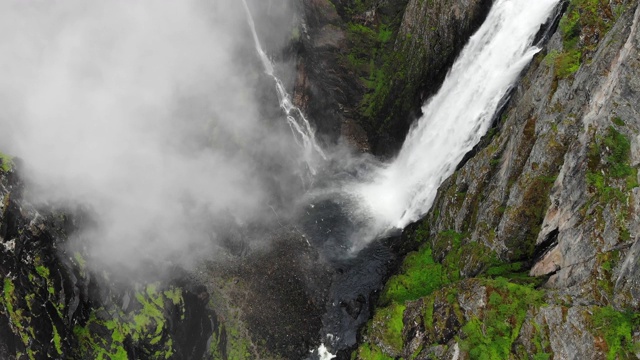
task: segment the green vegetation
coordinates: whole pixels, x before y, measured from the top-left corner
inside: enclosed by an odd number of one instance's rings
[[[546,58],[546,62],[555,64],[555,74],[556,78],[565,78],[575,73],[580,67],[585,57],[585,53],[590,53],[594,51],[597,44],[604,36],[613,24],[613,20],[620,15],[619,12],[613,13],[610,8],[610,1],[606,0],[571,0],[566,12],[560,22],[559,27],[562,36],[563,44],[563,51],[550,51]]]
[[[389,356],[382,352],[380,348],[373,344],[365,343],[359,347],[357,351],[357,355],[359,359],[368,360],[393,360],[394,358]]]
[[[632,338],[634,330],[640,323],[640,313],[624,312],[617,311],[611,307],[600,307],[594,309],[592,319],[594,328],[598,330],[606,343],[607,349],[607,359],[612,360],[622,358],[635,358],[634,354],[637,349],[637,344],[634,343]]]
[[[403,51],[397,51],[397,40],[398,32],[407,0],[383,3],[373,0],[358,0],[346,2],[333,1],[347,23],[346,27],[348,46],[348,52],[342,55],[342,62],[345,67],[353,72],[361,85],[362,97],[356,109],[356,113],[361,123],[369,133],[377,135],[388,132],[391,121],[391,115],[400,116],[409,112],[417,84],[411,82],[405,83],[408,65],[406,57]],[[376,9],[375,16],[375,21],[366,21],[367,12]],[[401,82],[406,86],[401,87],[393,85]],[[405,40],[411,40],[410,35]]]
[[[221,343],[221,338],[225,329],[222,325],[218,327],[217,332],[213,333],[209,342],[208,355],[213,359],[223,359],[221,348],[224,344]]]
[[[543,305],[543,292],[536,290],[531,286],[518,285],[510,282],[504,278],[498,278],[494,280],[488,280],[483,283],[487,287],[488,303],[482,314],[469,320],[462,328],[462,334],[460,338],[460,347],[469,353],[471,359],[489,360],[510,358],[512,346],[519,334],[528,310],[534,307],[539,307]]]
[[[58,355],[63,355],[61,343],[61,339],[57,329],[55,325],[53,325],[53,340],[54,346]]]
[[[347,32],[351,51],[346,55],[347,63],[358,75],[367,91],[358,107],[363,116],[371,118],[377,114],[384,100],[389,93],[389,89],[393,76],[397,77],[396,69],[392,70],[392,62],[394,54],[391,49],[394,32],[387,24],[382,24],[373,28],[357,23],[348,23]]]
[[[523,197],[522,206],[510,209],[509,212],[513,219],[513,223],[520,227],[523,230],[521,236],[505,240],[505,244],[512,252],[511,258],[518,260],[527,259],[533,254],[538,235],[549,203],[549,193],[552,186],[556,179],[554,176],[539,176],[532,179],[528,180],[523,189]]]
[[[388,347],[392,349],[396,352],[400,352],[403,347],[402,331],[403,327],[403,313],[407,306],[395,303],[394,303],[389,306],[378,309],[374,315],[370,331],[370,336],[385,344]]]
[[[31,341],[36,338],[34,329],[31,325],[31,320],[30,311],[24,308],[24,303],[28,301],[27,298],[23,301],[17,291],[16,285],[13,280],[7,277],[4,280],[2,297],[0,297],[0,313],[7,317],[12,325],[12,329],[19,338],[27,352],[27,357],[32,360],[40,358],[38,351],[31,349]]]
[[[420,250],[408,255],[403,263],[400,274],[392,277],[387,283],[380,298],[380,304],[387,305],[394,302],[401,303],[407,301],[414,300],[429,294],[450,282],[445,273],[445,270],[442,264],[435,262],[432,256],[432,251],[429,247],[425,247]]]
[[[124,348],[124,343],[131,340],[141,351],[143,356],[156,359],[169,358],[173,355],[173,341],[168,331],[164,313],[176,311],[184,312],[182,293],[181,289],[171,287],[163,291],[159,291],[157,283],[147,285],[135,294],[136,305],[131,306],[135,309],[125,313],[118,308],[110,310],[101,308],[92,312],[86,324],[74,327],[74,332],[80,344],[79,355],[84,358],[107,359],[127,359],[127,354]],[[97,315],[106,313],[110,315],[106,318],[102,315]]]
[[[619,117],[615,116],[617,117],[613,117],[612,120],[613,123],[618,126],[624,126],[626,125],[624,121]]]
[[[398,274],[389,279],[379,299],[379,307],[365,332],[368,341],[359,347],[356,355],[361,359],[386,359],[401,353],[403,346],[403,315],[407,302],[422,298],[424,305],[423,318],[428,340],[438,342],[439,336],[434,329],[450,328],[452,324],[465,322],[458,302],[458,295],[464,292],[463,269],[467,267],[480,269],[476,276],[487,289],[489,303],[480,317],[471,320],[458,330],[461,345],[475,359],[507,358],[513,343],[519,332],[527,312],[530,308],[542,305],[543,292],[533,289],[538,281],[527,276],[522,263],[502,263],[491,250],[475,242],[465,241],[466,235],[451,231],[438,233],[432,241],[433,248],[425,244],[417,251],[407,255]],[[434,259],[434,253],[445,254],[440,262]],[[427,237],[427,232],[423,229],[415,232],[421,237]],[[511,281],[499,276],[510,276]],[[426,238],[421,238],[422,243],[427,243]],[[459,319],[452,322],[451,318]]]
[[[36,272],[42,277],[46,279],[47,278],[49,278],[50,272],[48,268],[42,265],[38,265],[40,266],[36,266]]]
[[[625,201],[627,191],[639,186],[637,179],[637,169],[631,166],[630,161],[630,157],[631,147],[629,139],[611,125],[604,136],[595,136],[589,145],[588,154],[588,170],[586,175],[588,184],[590,188],[598,197],[602,203],[606,203],[614,199]],[[625,181],[622,189],[616,185],[621,179]]]
[[[0,169],[4,172],[10,172],[13,166],[13,162],[12,157],[11,157],[0,152]]]

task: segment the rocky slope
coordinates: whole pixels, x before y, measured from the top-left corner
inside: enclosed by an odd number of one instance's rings
[[[565,4],[566,12],[549,42],[524,75],[504,112],[477,150],[441,187],[435,204],[425,219],[405,234],[407,239],[422,244],[420,250],[407,256],[401,271],[386,284],[373,319],[365,331],[356,357],[360,359],[412,358],[482,359],[523,358],[546,359],[596,359],[635,358],[640,356],[640,315],[638,285],[638,149],[640,145],[639,86],[640,8],[637,1],[602,1],[572,0]]]

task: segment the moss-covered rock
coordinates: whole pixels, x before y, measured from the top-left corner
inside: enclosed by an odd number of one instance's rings
[[[201,358],[207,351],[207,341],[214,331],[218,331],[218,339],[222,338],[219,323],[214,313],[206,308],[208,297],[205,289],[179,277],[170,284],[160,282],[118,281],[117,285],[107,272],[91,272],[82,253],[68,254],[65,244],[67,238],[81,222],[82,216],[71,211],[54,210],[46,207],[36,208],[22,197],[23,187],[15,168],[0,174],[0,255],[0,358],[7,359],[89,359],[168,359]]]

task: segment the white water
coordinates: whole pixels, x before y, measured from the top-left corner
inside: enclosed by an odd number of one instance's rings
[[[285,113],[287,121],[292,131],[295,141],[304,149],[304,158],[312,175],[316,173],[314,164],[317,154],[326,161],[326,156],[316,141],[315,136],[315,132],[301,110],[293,104],[291,97],[286,90],[283,83],[275,74],[274,66],[261,46],[251,12],[245,0],[241,0],[247,15],[247,19],[252,33],[256,49],[264,68],[266,74],[273,78],[276,86],[280,106]]]
[[[432,204],[439,186],[452,173],[465,154],[475,146],[486,132],[500,101],[514,83],[520,73],[539,49],[530,46],[541,25],[545,23],[559,0],[496,0],[486,20],[477,33],[473,35],[452,68],[438,93],[423,106],[423,115],[410,131],[400,152],[393,162],[380,169],[371,182],[353,185],[351,189],[364,203],[365,211],[373,217],[374,227],[373,232],[378,233],[394,227],[402,228],[426,213]]]

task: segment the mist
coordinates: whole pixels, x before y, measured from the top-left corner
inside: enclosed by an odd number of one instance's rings
[[[253,47],[241,3],[235,0],[135,1],[115,0],[17,1],[0,2],[0,145],[2,151],[21,158],[31,200],[42,204],[80,204],[91,209],[95,223],[74,235],[73,243],[95,260],[88,263],[115,269],[134,270],[143,263],[172,263],[187,267],[217,251],[225,227],[268,222],[274,208],[287,209],[287,201],[299,191],[304,170],[301,165],[300,152],[280,114],[275,93],[270,94]]]

